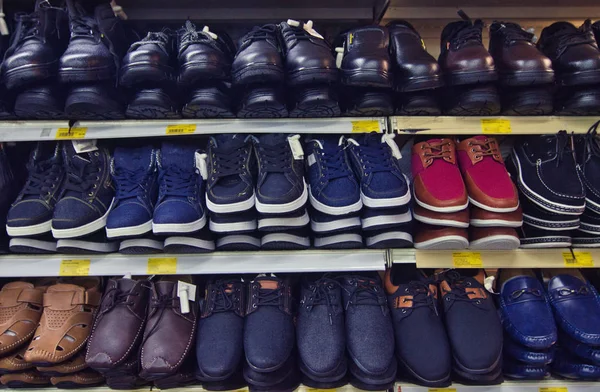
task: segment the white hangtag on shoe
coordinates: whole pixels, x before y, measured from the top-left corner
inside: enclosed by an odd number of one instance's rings
[[[216,40],[218,37],[218,35],[210,31],[208,26],[204,26],[203,30],[202,31],[207,34],[213,39]]]
[[[313,28],[313,22],[311,19],[303,24],[303,29],[307,32],[312,36],[320,39],[324,39],[324,37],[315,30]]]
[[[90,139],[86,140],[72,140],[72,144],[77,154],[91,152],[93,151],[97,151],[98,149],[96,145],[97,141],[96,139]]]
[[[204,180],[208,180],[208,170],[206,161],[207,157],[207,154],[196,152],[195,155],[195,166]]]
[[[401,153],[394,139],[396,135],[392,134],[384,134],[382,137],[382,142],[384,142],[388,144],[392,151],[392,155],[397,159],[401,159],[402,157]]]
[[[180,308],[182,314],[186,314],[190,312],[189,301],[195,301],[196,291],[196,286],[192,284],[181,281],[177,281],[177,294],[180,300]]]
[[[304,159],[304,153],[302,145],[299,139],[300,139],[300,135],[296,135],[288,137],[288,142],[292,151],[295,160],[300,160]]]
[[[336,56],[336,66],[339,70],[341,67],[344,54],[344,47],[337,47],[335,48]]]

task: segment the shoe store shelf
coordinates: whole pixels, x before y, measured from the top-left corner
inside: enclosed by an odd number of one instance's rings
[[[223,252],[200,254],[191,254],[123,255],[119,254],[99,255],[59,255],[32,256],[10,255],[0,256],[0,277],[80,276],[116,276],[121,275],[212,274],[277,273],[381,270],[385,270],[386,250],[333,250],[329,251],[307,250],[303,251]]]
[[[589,129],[600,117],[572,116],[507,116],[485,117],[421,116],[394,116],[390,118],[392,131],[400,133],[446,135],[471,135],[486,134],[507,135],[511,134],[516,135],[539,134],[555,133],[561,130],[565,130],[570,133],[586,133]]]
[[[542,381],[506,381],[500,385],[484,386],[474,386],[458,384],[454,384],[448,388],[431,388],[401,383],[396,383],[394,392],[597,392],[599,387],[597,382],[563,381],[565,380],[544,380]]]
[[[440,250],[392,249],[389,258],[393,263],[416,263],[419,268],[570,268],[590,268],[600,264],[600,250],[594,251],[583,249],[556,248],[554,249],[528,249],[506,250],[483,250],[479,251],[463,250],[458,251]]]
[[[0,121],[0,141],[3,142],[29,141],[42,140],[50,140],[59,138],[69,130],[69,125],[68,121]]]

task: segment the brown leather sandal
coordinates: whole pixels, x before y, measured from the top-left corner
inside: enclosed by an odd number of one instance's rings
[[[47,367],[37,367],[37,370],[44,375],[52,377],[57,377],[81,371],[88,367],[85,361],[85,350],[80,350],[76,355],[71,358],[56,365]]]
[[[34,284],[20,281],[5,284],[0,292],[0,356],[3,356],[25,344],[31,339],[39,322],[42,312],[42,308],[43,295],[47,287],[34,287]]]
[[[5,374],[25,371],[25,370],[33,368],[33,364],[27,363],[24,359],[24,354],[27,349],[27,345],[24,345],[16,351],[0,358],[0,374]]]
[[[100,284],[101,278],[84,278],[71,280],[76,284],[60,283],[49,287],[44,295],[43,304],[44,308],[40,323],[24,356],[26,361],[32,363],[36,366],[49,366],[63,362],[72,357],[84,347],[90,334],[94,316],[101,300]]]
[[[35,369],[31,369],[23,372],[7,374],[0,376],[0,382],[1,384],[10,388],[32,388],[50,385],[50,378],[42,375]]]
[[[104,377],[99,373],[91,369],[87,369],[82,371],[58,377],[51,377],[50,382],[55,386],[59,388],[71,389],[72,388],[78,388],[96,386],[104,384]]]

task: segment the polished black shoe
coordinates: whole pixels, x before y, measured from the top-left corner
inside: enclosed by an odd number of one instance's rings
[[[285,95],[282,87],[272,86],[253,86],[247,88],[241,99],[237,113],[237,118],[279,118],[288,117],[288,111],[286,105]]]
[[[343,56],[340,67],[342,84],[349,86],[354,86],[388,88],[392,87],[393,78],[391,61],[389,53],[389,34],[387,28],[379,26],[371,25],[350,30],[343,35]]]
[[[130,43],[128,39],[129,35],[126,31],[121,20],[115,16],[113,9],[108,2],[92,7],[76,0],[66,0],[71,32],[69,45],[59,61],[59,81],[63,83],[85,83],[113,79],[117,74],[120,62]]]
[[[394,111],[394,106],[392,96],[392,92],[380,89],[358,88],[353,88],[352,90],[348,89],[344,95],[344,114],[348,116],[385,116],[392,115]]]
[[[194,24],[188,20],[178,33],[178,53],[179,75],[178,81],[181,87],[192,87],[199,82],[210,80],[225,80],[229,78],[233,56],[235,49],[234,45],[229,36],[224,33],[214,34],[206,25],[202,30],[198,30]]]
[[[126,118],[139,119],[174,119],[181,118],[179,111],[179,106],[173,98],[173,95],[168,92],[166,88],[145,88],[137,90],[134,94],[127,107],[126,114]]]
[[[120,71],[120,84],[124,86],[128,87],[140,84],[158,84],[167,82],[173,80],[173,72],[174,68],[172,63],[173,51],[173,40],[169,33],[165,31],[159,32],[149,32],[143,39],[132,44],[127,53],[123,59]]]
[[[293,101],[290,106],[293,108],[288,115],[293,118],[299,118],[334,117],[340,115],[340,108],[338,102],[338,96],[333,87],[326,85],[321,85],[317,86],[301,86],[297,87],[293,94]]]
[[[480,84],[478,85],[466,85],[459,88],[445,89],[442,94],[443,98],[441,101],[444,114],[455,116],[486,116],[499,114],[501,109],[500,99],[497,88],[494,84]]]
[[[183,106],[182,113],[184,118],[234,118],[233,107],[229,86],[224,82],[215,82],[217,83],[206,85],[201,87],[195,88],[190,92],[188,102]]]
[[[76,85],[70,88],[65,105],[65,113],[68,118],[72,120],[113,120],[125,118],[125,102],[123,102],[123,98],[113,85],[109,84],[94,84],[90,85]]]
[[[58,67],[58,59],[65,49],[67,44],[68,26],[66,15],[63,10],[55,7],[47,0],[37,0],[35,5],[34,12],[30,14],[17,14],[15,32],[12,37],[10,46],[5,53],[5,58],[1,68],[5,85],[9,89],[17,88],[56,76]]]
[[[273,24],[269,24],[262,26],[257,26],[241,38],[238,50],[232,65],[231,75],[233,84],[270,83],[282,83],[284,80],[284,67],[278,35],[277,25]]]
[[[555,114],[560,115],[568,115],[589,116],[600,115],[600,85],[593,85],[591,86],[581,86],[565,87],[561,88],[555,96]]]
[[[19,93],[16,97],[14,111],[16,116],[22,119],[51,120],[65,118],[64,108],[65,100],[65,93],[63,88],[56,84],[48,84],[28,88]]]
[[[286,80],[289,85],[312,84],[324,83],[328,84],[337,82],[338,78],[338,70],[330,47],[323,37],[313,29],[312,20],[305,23],[293,20],[288,20],[279,24],[279,28],[281,36],[281,43],[285,61]]]
[[[394,21],[387,24],[390,35],[391,56],[394,63],[394,77],[396,90],[402,92],[418,91],[438,88],[443,85],[440,68],[435,58],[428,53],[423,40],[415,28],[409,22],[400,20],[402,21]]]
[[[600,47],[600,20],[598,21],[597,21],[593,24],[592,25],[592,29],[594,33],[596,41],[599,47]]]
[[[436,116],[441,115],[441,110],[437,100],[437,95],[432,93],[431,91],[418,91],[414,92],[406,93],[400,95],[396,101],[396,115],[419,116]]]
[[[502,114],[510,116],[535,115],[548,115],[552,113],[553,109],[553,96],[552,85],[543,85],[539,86],[513,87],[505,87],[500,89],[500,93],[502,110]]]
[[[600,50],[592,32],[591,22],[588,18],[578,29],[569,22],[557,22],[543,29],[537,45],[540,50],[552,60],[552,65],[556,75],[556,80],[559,85],[569,86],[578,85],[589,85],[600,82]]]

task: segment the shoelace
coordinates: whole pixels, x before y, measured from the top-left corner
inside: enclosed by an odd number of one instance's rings
[[[597,133],[598,128],[600,125],[600,120],[593,124],[590,128],[587,133],[585,137],[585,149],[587,153],[593,156],[600,158],[600,140],[598,140]]]
[[[144,337],[140,346],[143,347],[147,340],[151,337],[153,333],[159,325],[165,312],[165,310],[174,308],[173,302],[178,299],[170,295],[165,294],[151,300],[150,307],[152,309],[158,309],[160,313],[157,320],[148,332]]]
[[[194,195],[196,187],[197,176],[195,172],[191,170],[184,170],[176,166],[168,166],[162,170],[159,176],[159,180],[162,192],[170,196],[188,197],[189,196]]]
[[[233,297],[234,295],[233,288],[228,288],[228,283],[220,281],[215,282],[216,290],[214,301],[214,306],[213,313],[217,313],[230,311],[233,307],[234,303]]]
[[[448,281],[449,286],[451,291],[446,293],[445,294],[444,298],[448,298],[447,301],[459,301],[468,302],[474,304],[480,303],[480,299],[470,299],[469,294],[465,289],[471,285],[466,279],[466,277],[462,276],[459,272],[455,271],[450,271],[445,274]]]
[[[99,179],[98,173],[100,172],[100,168],[93,162],[77,155],[67,162],[67,180],[64,189],[83,193],[87,192],[92,188]]]
[[[344,147],[340,146],[336,146],[335,148],[324,147],[322,154],[323,162],[325,167],[326,175],[329,180],[350,176],[351,174],[350,170],[346,164],[345,159],[345,151]]]
[[[482,44],[482,31],[483,21],[477,20],[471,25],[465,27],[458,31],[454,39],[457,48],[460,48],[464,45],[471,42],[477,42],[478,44]]]
[[[264,25],[262,26],[253,28],[250,32],[245,35],[243,39],[244,43],[248,42],[248,44],[253,42],[257,40],[263,40],[274,37],[277,32],[277,27],[274,25]]]
[[[287,140],[275,145],[271,145],[257,144],[259,153],[261,157],[261,163],[263,171],[273,173],[279,172],[282,173],[290,170],[289,165],[286,164],[289,159],[289,144]]]
[[[280,299],[283,295],[281,287],[273,289],[265,289],[259,288],[257,295],[257,306],[280,306]]]
[[[180,31],[182,43],[207,43],[211,44],[215,41],[217,36],[213,33],[209,32],[207,27],[205,26],[203,31],[198,31],[195,25],[191,21],[187,20],[183,27]]]
[[[523,41],[532,42],[535,35],[523,29],[515,26],[507,26],[501,23],[501,28],[497,31],[502,34],[504,38],[507,42],[519,41]]]
[[[310,40],[315,37],[317,38],[321,35],[312,29],[312,24],[311,20],[306,23],[299,22],[288,20],[288,25],[290,28],[283,31],[283,36],[286,41],[292,41],[288,49],[293,48],[299,41],[306,40]],[[316,41],[326,45],[328,45],[324,39],[320,39],[322,40]],[[314,31],[315,35],[311,35],[310,31]],[[293,25],[292,23],[298,23],[298,26]]]
[[[213,148],[212,152],[214,155],[214,163],[216,174],[213,170],[212,177],[217,179],[233,175],[238,175],[244,173],[244,164],[246,156],[246,146],[243,144],[227,148],[220,147],[218,148]]]
[[[70,18],[71,30],[72,36],[93,36],[98,29],[98,26],[95,18],[85,15],[87,14],[85,10],[79,3],[75,3],[75,8],[74,12],[70,12]]]
[[[305,305],[310,312],[315,305],[326,305],[327,307],[330,325],[333,325],[333,315],[335,308],[339,303],[336,299],[334,291],[333,291],[335,287],[340,287],[341,285],[336,281],[330,278],[324,277],[314,282],[311,286],[312,292],[303,305]]]
[[[134,296],[138,296],[139,292],[126,291],[122,291],[115,287],[114,287],[110,289],[104,295],[108,297],[111,293],[116,292],[111,298],[111,301],[103,312],[106,313],[113,309],[115,306],[120,305],[131,306],[135,304],[132,300],[128,300],[129,297]]]
[[[146,169],[142,168],[133,171],[122,168],[115,168],[114,176],[116,184],[116,200],[122,200],[143,195],[150,175]]]
[[[573,143],[572,136],[568,135],[566,131],[559,131],[557,135],[555,136],[556,140],[556,157],[557,155],[556,167],[558,167],[562,161],[565,153],[573,154],[574,150],[572,143]]]
[[[433,291],[432,291],[427,283],[418,281],[409,281],[409,291],[412,295],[412,299],[406,298],[402,300],[405,302],[412,302],[412,309],[423,307],[428,307],[433,310],[433,312],[438,316],[438,311],[434,299]]]
[[[568,48],[572,46],[583,44],[595,44],[595,39],[591,27],[591,20],[587,19],[582,26],[577,29],[577,31],[557,35],[558,43],[557,47],[560,55]]]
[[[28,163],[27,167],[29,174],[26,184],[24,187],[22,192],[24,196],[31,195],[44,195],[50,192],[53,186],[59,185],[57,183],[60,176],[60,172],[62,168],[53,158],[48,160]]]
[[[145,44],[155,44],[159,46],[166,51],[166,47],[169,41],[169,37],[167,33],[163,32],[150,32],[141,40],[136,42],[131,45],[130,50],[133,50]]]
[[[469,146],[473,147],[474,152],[478,152],[476,156],[475,154],[475,158],[478,158],[486,156],[494,156],[499,154],[498,146],[496,141],[491,139],[481,140],[476,140],[476,139],[469,142]]]
[[[393,157],[388,144],[380,142],[379,139],[381,136],[377,134],[367,136],[370,139],[377,139],[377,142],[371,142],[370,144],[368,139],[362,144],[358,146],[359,155],[361,156],[364,170],[366,175],[379,172],[388,172],[394,169]]]
[[[350,284],[356,288],[351,291],[345,288],[343,289],[350,294],[350,298],[346,304],[345,309],[347,310],[350,305],[358,306],[359,305],[364,305],[377,306],[381,307],[383,313],[386,313],[386,298],[382,294],[382,289],[375,281],[368,279],[355,278],[350,280]]]
[[[452,144],[448,141],[441,141],[443,142],[432,143],[428,143],[428,147],[423,147],[430,152],[424,152],[424,157],[427,158],[427,163],[432,163],[434,159],[452,158],[452,150],[444,150],[443,148]]]

